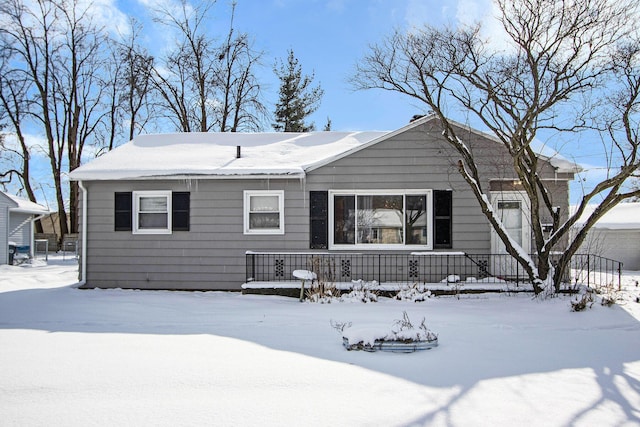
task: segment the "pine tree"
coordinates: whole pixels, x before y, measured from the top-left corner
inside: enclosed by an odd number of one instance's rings
[[[295,58],[293,50],[289,50],[288,56],[286,64],[280,61],[280,68],[274,68],[274,72],[279,78],[281,82],[278,102],[275,111],[275,122],[272,127],[277,131],[292,132],[304,132],[313,131],[315,128],[314,122],[309,125],[305,124],[305,118],[317,110],[324,92],[319,85],[315,87],[310,87],[314,77],[314,73],[310,76],[302,74],[302,68],[297,58]]]

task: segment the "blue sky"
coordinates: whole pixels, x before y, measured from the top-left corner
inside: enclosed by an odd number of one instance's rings
[[[234,26],[237,30],[249,33],[255,40],[255,48],[264,52],[262,79],[265,85],[265,95],[271,113],[277,100],[279,82],[272,69],[277,60],[286,59],[288,50],[292,48],[305,74],[315,73],[314,82],[324,88],[324,95],[319,110],[310,118],[320,130],[330,117],[333,130],[393,130],[406,124],[412,115],[424,111],[423,106],[413,105],[408,99],[396,94],[368,91],[354,92],[346,80],[353,72],[356,61],[364,55],[369,44],[377,41],[397,28],[404,28],[425,19],[441,21],[447,8],[442,6],[443,2],[424,0],[237,0]],[[149,22],[144,3],[151,5],[158,3],[150,0],[120,1],[116,3],[123,12],[134,14],[145,23],[145,33],[152,41],[160,39],[153,36],[156,30],[154,24]],[[223,36],[229,27],[230,0],[219,0],[211,11],[212,35]],[[174,0],[162,0],[168,4]]]
[[[329,117],[332,123],[332,130],[342,131],[357,130],[395,130],[405,125],[413,115],[425,113],[425,107],[405,96],[380,90],[354,91],[347,80],[353,73],[355,64],[367,51],[369,45],[379,41],[393,31],[423,24],[450,24],[483,22],[486,35],[497,40],[500,36],[497,22],[492,19],[493,13],[491,0],[237,0],[234,28],[248,33],[255,39],[255,48],[264,52],[261,76],[269,111],[273,112],[278,96],[279,82],[273,71],[274,62],[286,58],[288,49],[292,49],[299,60],[305,74],[315,73],[315,81],[325,90],[320,109],[309,118],[321,130]],[[174,5],[179,0],[93,0],[92,9],[103,25],[113,30],[125,28],[128,14],[134,16],[144,24],[144,43],[156,57],[161,56],[161,49],[171,41],[166,29],[153,23],[149,9],[159,4]],[[585,165],[588,172],[586,185],[590,186],[594,177],[601,179],[606,171],[602,166],[602,147],[599,140],[583,139],[567,143],[555,140],[555,135],[547,135],[542,140],[571,160]],[[218,0],[211,10],[211,35],[223,38],[229,27],[231,0]],[[572,202],[581,193],[580,180],[572,183]],[[271,131],[271,127],[267,125],[264,130]],[[453,117],[464,122],[465,118]]]
[[[378,41],[395,30],[425,24],[444,25],[471,24],[482,21],[484,35],[495,41],[502,37],[500,25],[494,18],[496,14],[491,0],[237,0],[234,28],[247,32],[255,39],[255,48],[264,51],[264,66],[262,78],[270,112],[277,99],[279,81],[272,71],[275,61],[286,58],[288,49],[292,49],[306,74],[315,73],[315,82],[322,86],[324,94],[320,108],[310,118],[320,130],[330,117],[333,130],[395,130],[405,125],[413,115],[425,113],[425,106],[403,95],[379,90],[355,91],[346,80],[353,74],[355,64],[367,51],[369,45]],[[582,193],[582,185],[589,187],[606,176],[601,144],[598,138],[585,137],[568,141],[558,140],[556,134],[539,135],[542,142],[571,160],[584,165],[585,173],[572,184],[572,202]],[[147,38],[157,40],[153,23],[149,22],[146,7],[152,7],[158,3],[171,4],[178,0],[121,0],[116,3],[122,11],[137,14],[140,19],[147,22]],[[229,27],[231,0],[219,0],[212,10],[213,33],[223,35]],[[465,123],[465,117],[453,117]],[[114,0],[100,0],[108,3]]]

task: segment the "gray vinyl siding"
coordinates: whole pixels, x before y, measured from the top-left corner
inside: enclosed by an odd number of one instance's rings
[[[88,192],[87,257],[87,286],[113,288],[238,290],[245,279],[245,251],[309,251],[309,191],[407,189],[452,190],[453,215],[452,234],[453,248],[445,251],[464,251],[472,253],[488,253],[490,249],[490,227],[471,191],[457,171],[457,154],[442,141],[440,130],[427,123],[392,137],[309,172],[305,179],[248,179],[144,180],[101,182],[84,182]],[[142,190],[190,191],[190,230],[158,235],[141,235],[126,231],[114,231],[114,193]],[[284,190],[285,233],[281,235],[243,235],[243,190]],[[481,170],[481,175],[493,179],[514,179],[504,173],[504,165],[510,161],[497,144],[473,133],[468,133],[469,141],[465,141],[472,149]],[[553,178],[552,170],[545,168],[540,172],[546,177]],[[490,188],[489,181],[482,183],[486,193]]]
[[[10,216],[9,227],[9,240],[15,242],[19,246],[26,246],[31,244],[31,224],[30,220],[33,215],[13,212]]]
[[[9,207],[6,203],[2,203],[4,198],[0,196],[0,264],[8,264],[8,242],[9,218]]]
[[[490,249],[490,227],[467,183],[462,178],[457,170],[457,156],[451,147],[442,142],[440,132],[420,126],[348,156],[309,173],[307,180],[307,190],[333,189],[373,190],[386,189],[417,189],[452,190],[452,241],[453,247],[442,251],[464,251],[472,253],[488,253]],[[480,175],[495,178],[504,178],[503,168],[496,164],[498,146],[495,142],[476,139],[468,142],[471,147],[482,170]],[[489,190],[488,181],[484,187]]]
[[[207,180],[184,182],[154,180],[147,181],[93,182],[86,184],[88,196],[87,287],[114,287],[152,289],[191,289],[238,290],[245,279],[245,251],[250,250],[258,251],[275,250],[302,250],[308,247],[308,210],[302,180]],[[134,234],[130,231],[114,231],[114,193],[121,191],[138,191],[143,190],[190,191],[190,231],[175,231],[169,235]],[[243,193],[245,189],[256,190],[285,190],[285,235],[243,235]]]

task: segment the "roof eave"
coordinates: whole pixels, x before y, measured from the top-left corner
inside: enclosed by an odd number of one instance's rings
[[[173,174],[161,175],[157,174],[151,175],[111,176],[106,176],[101,174],[91,175],[82,175],[70,176],[70,181],[124,181],[129,180],[133,181],[144,180],[216,180],[231,179],[235,180],[250,179],[300,179],[306,176],[304,171],[296,172],[267,174],[269,173],[259,173],[253,174],[249,173],[241,174]]]

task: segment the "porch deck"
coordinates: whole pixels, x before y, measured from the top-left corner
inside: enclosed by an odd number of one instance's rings
[[[436,295],[449,294],[495,292],[531,292],[533,288],[521,266],[510,255],[494,254],[471,254],[463,252],[417,252],[401,254],[393,253],[274,252],[246,252],[246,268],[247,278],[242,287],[243,293],[254,293],[299,296],[301,281],[293,277],[293,271],[303,269],[314,271],[322,282],[333,284],[338,291],[347,292],[353,289],[353,281],[377,282],[375,290],[382,295],[395,295],[399,290],[418,285]],[[580,254],[573,257],[562,289],[569,291],[579,284],[590,286],[620,286],[622,263],[590,254]]]

